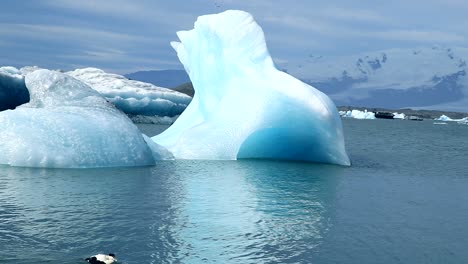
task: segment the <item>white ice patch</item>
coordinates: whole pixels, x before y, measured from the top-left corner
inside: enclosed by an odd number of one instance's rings
[[[406,117],[407,116],[403,113],[394,112],[393,114],[393,118],[396,119],[405,119]]]
[[[341,120],[334,104],[325,94],[289,75],[276,69],[267,48],[263,31],[249,13],[230,10],[223,13],[198,17],[193,30],[177,32],[180,41],[171,43],[190,77],[196,92],[192,102],[172,126],[161,134],[151,138],[157,143],[167,148],[178,159],[219,159],[232,160],[240,158],[262,158],[310,161],[350,165],[345,149]]]

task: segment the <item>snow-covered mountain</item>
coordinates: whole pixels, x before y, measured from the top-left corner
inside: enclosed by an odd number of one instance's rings
[[[408,49],[393,49],[355,55],[330,57],[310,55],[300,60],[284,62],[277,62],[277,67],[303,80],[329,95],[337,105],[394,108],[402,108],[409,107],[417,109],[431,109],[468,112],[468,48],[451,48],[435,46],[431,47]],[[146,79],[151,74],[150,82],[156,85],[161,85],[165,80],[163,71],[144,72]],[[182,77],[171,80],[175,83],[182,84],[188,80]],[[178,76],[185,76],[184,70],[179,70]],[[134,73],[133,78],[139,80],[139,75]]]
[[[293,75],[302,79],[331,96],[337,105],[346,105],[376,107],[399,108],[405,107],[437,109],[459,111],[468,111],[468,48],[449,48],[436,46],[431,48],[405,49],[393,49],[351,56],[328,57],[309,55],[306,59],[277,65]]]

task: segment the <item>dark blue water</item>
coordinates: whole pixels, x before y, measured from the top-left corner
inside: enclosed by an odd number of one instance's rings
[[[344,120],[347,148],[353,163],[350,168],[327,165],[268,161],[172,161],[160,162],[153,167],[86,170],[34,169],[1,167],[0,172],[0,263],[84,263],[83,258],[96,253],[116,253],[120,263],[468,263],[468,126],[454,124],[434,125],[430,121],[419,122],[388,120]],[[142,126],[142,130],[150,134],[161,129],[154,126]]]

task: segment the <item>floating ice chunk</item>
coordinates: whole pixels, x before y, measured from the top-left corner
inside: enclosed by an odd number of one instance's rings
[[[454,120],[449,117],[445,115],[441,115],[439,118],[435,118],[435,120],[440,121],[452,121]]]
[[[168,89],[155,86],[151,84],[138,81],[130,80],[120,75],[108,73],[96,68],[75,69],[67,74],[87,84],[100,93],[110,101],[116,105],[116,107],[128,114],[139,115],[175,116],[181,114],[185,109],[191,100],[190,96]]]
[[[26,75],[25,82],[31,96],[30,103],[22,105],[14,110],[0,111],[0,164],[15,166],[75,168],[129,166],[154,165],[154,159],[152,151],[136,126],[123,114],[107,101],[97,92],[85,84],[67,75],[57,72],[45,70],[38,70]]]
[[[29,101],[29,94],[24,82],[24,77],[21,72],[17,69],[13,67],[0,67],[0,111],[8,109],[13,109],[16,107]]]
[[[405,119],[406,117],[407,116],[403,113],[394,112],[393,114],[393,118],[396,119]]]
[[[464,117],[466,118],[463,118],[457,121],[458,124],[461,124],[468,125],[468,117]]]
[[[448,121],[457,122],[459,124],[468,124],[468,117],[463,118],[459,119],[453,119],[445,115],[441,115],[440,117],[435,119],[437,121]]]
[[[240,158],[262,158],[310,161],[349,165],[350,161],[345,151],[341,120],[334,104],[325,94],[289,75],[276,69],[266,47],[263,31],[247,12],[230,10],[219,14],[200,16],[196,22],[193,30],[177,32],[180,41],[171,43],[190,77],[196,92],[191,103],[171,127],[159,135],[151,138],[157,143],[167,148],[178,159],[219,159],[232,160]]]
[[[352,118],[359,119],[376,119],[375,114],[374,112],[368,112],[366,109],[363,111],[358,110],[354,109],[355,110],[341,111],[339,112],[342,117]]]

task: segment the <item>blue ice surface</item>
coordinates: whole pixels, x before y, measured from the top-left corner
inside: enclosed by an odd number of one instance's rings
[[[295,160],[350,165],[350,161],[346,153],[341,120],[334,104],[325,94],[293,77],[276,69],[266,45],[263,31],[250,14],[243,11],[229,10],[222,13],[198,17],[193,30],[177,32],[180,41],[171,43],[193,84],[195,92],[192,102],[172,126],[163,133],[152,138],[157,143],[165,147],[178,159],[234,160],[244,158],[257,158]]]

